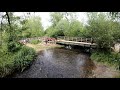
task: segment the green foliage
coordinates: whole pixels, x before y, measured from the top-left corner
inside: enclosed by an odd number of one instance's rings
[[[14,42],[10,42],[7,44],[8,52],[14,52],[16,49],[16,43]]]
[[[67,31],[67,36],[74,36],[72,37],[77,36],[82,37],[82,36],[84,29],[82,23],[77,20],[72,20],[74,21],[71,21],[68,32]]]
[[[111,27],[111,31],[113,38],[113,39],[116,43],[119,38],[120,40],[120,32],[119,34],[120,30],[120,23],[119,22],[115,22],[111,21],[110,23]]]
[[[28,19],[21,22],[22,24],[22,31],[23,29],[22,35],[24,38],[29,37],[39,37],[44,35],[43,27],[41,23],[41,18],[37,16],[36,17],[32,17]]]
[[[1,49],[0,52],[0,77],[3,77],[7,75],[12,73],[14,70],[14,65],[13,60],[14,54],[2,51]]]
[[[120,25],[116,24],[113,24],[116,22],[114,22],[106,16],[107,15],[103,13],[99,13],[95,12],[97,13],[91,13],[87,14],[89,15],[88,25],[86,27],[86,37],[90,37],[94,39],[98,45],[98,49],[99,48],[109,49],[113,43],[113,41],[116,36],[114,36],[116,31],[118,32],[118,26]]]
[[[31,48],[24,46],[23,46],[21,50],[15,55],[14,59],[15,61],[14,60],[15,69],[22,71],[28,66],[29,66],[32,61],[33,61],[35,54],[35,50]]]
[[[111,17],[113,20],[118,19],[120,18],[120,12],[111,12],[109,13]]]
[[[58,30],[58,29],[52,27],[52,26],[48,28],[47,28],[46,32],[46,36],[53,37],[55,38],[59,36],[64,36],[64,34],[62,30]]]
[[[30,43],[33,44],[37,44],[42,42],[38,40],[37,40],[31,40]]]
[[[56,36],[62,36],[66,35],[67,31],[68,33],[69,27],[69,22],[65,19],[61,20],[60,20],[55,28],[56,29],[56,33],[54,33],[58,35]]]
[[[18,70],[23,71],[26,67],[30,65],[30,64],[33,60],[35,56],[35,50],[34,49],[23,46],[19,51],[13,53],[5,51],[6,50],[0,49],[0,77],[4,77],[11,74],[12,73],[16,70]]]
[[[115,66],[116,69],[120,69],[120,54],[118,53],[113,53],[115,52],[110,53],[106,52],[95,52],[93,53],[92,54],[90,58],[91,58],[91,59],[99,62],[106,63],[109,65]]]
[[[51,13],[51,19],[52,25],[51,26],[47,28],[45,32],[47,36],[53,37],[62,36],[83,36],[83,34],[84,28],[82,23],[78,21],[76,17],[74,16],[77,14],[73,13],[59,13],[55,12],[57,13]],[[70,19],[68,19],[67,15],[68,17],[69,15]]]
[[[54,28],[63,17],[63,14],[60,12],[53,12],[49,15],[51,16],[51,21]]]

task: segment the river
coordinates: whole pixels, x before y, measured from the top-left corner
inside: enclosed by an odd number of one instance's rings
[[[91,76],[92,75],[92,71],[94,67],[94,64],[90,59],[88,54],[81,52],[78,50],[72,50],[61,48],[55,48],[53,49],[48,49],[41,51],[38,53],[38,57],[37,58],[29,68],[22,72],[14,74],[12,77],[15,78],[87,78]]]

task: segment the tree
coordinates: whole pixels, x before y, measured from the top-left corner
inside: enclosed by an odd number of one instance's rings
[[[0,18],[1,18],[0,28],[1,26],[0,33],[0,37],[1,35],[0,39],[2,39],[2,45],[1,43],[2,50],[9,52],[12,52],[16,50],[17,49],[18,41],[17,43],[18,39],[18,35],[20,30],[19,26],[18,22],[19,24],[20,18],[21,17],[17,17],[13,15],[15,14],[12,12],[2,12],[1,14],[0,12],[1,16]]]
[[[69,22],[65,19],[64,19],[60,21],[59,22],[56,27],[55,27],[58,32],[57,36],[62,36],[67,35],[67,33],[69,29]]]
[[[62,12],[62,14],[67,21],[70,22],[73,20],[76,20],[77,18],[76,12]]]
[[[44,35],[44,32],[43,27],[41,22],[41,18],[38,16],[34,16],[28,19],[26,19],[21,22],[22,26],[23,34],[24,37],[39,37]]]
[[[110,29],[112,29],[111,26],[110,19],[108,19],[104,13],[100,13],[94,12],[96,13],[89,13],[88,15],[89,19],[88,22],[88,26],[86,26],[87,30],[87,34],[90,35],[88,36],[96,40],[97,45],[98,43],[98,48],[103,48],[108,50],[111,46],[111,45],[113,42],[112,30]]]
[[[2,46],[2,38],[3,26],[3,20],[4,16],[3,13],[0,13],[1,22],[0,23],[0,46]]]
[[[60,12],[53,12],[51,13],[50,14],[51,20],[50,20],[52,23],[52,25],[54,28],[63,17],[63,14]]]
[[[83,25],[80,21],[76,20],[73,19],[70,24],[68,34],[68,36],[75,36],[73,37],[77,36],[82,37],[83,35],[82,36],[84,29]]]
[[[83,31],[84,27],[83,29],[83,24],[77,20],[76,13],[70,12],[58,12],[60,13],[56,12],[55,13],[51,13],[51,19],[52,23],[51,27],[46,30],[47,35],[52,36],[57,36],[55,37],[60,36],[65,36],[63,35],[68,36],[82,36],[82,34],[84,30]]]
[[[120,12],[111,12],[109,13],[110,15],[113,19],[118,18],[120,18]]]

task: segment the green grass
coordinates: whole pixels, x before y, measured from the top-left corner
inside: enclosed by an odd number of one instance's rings
[[[33,60],[35,56],[35,50],[32,48],[24,46],[22,46],[20,50],[16,52],[10,53],[12,52],[5,52],[5,51],[1,49],[0,52],[0,77],[4,77],[11,74],[12,73],[17,70],[22,71],[28,66],[30,65],[30,64]]]
[[[95,60],[95,61],[104,63],[110,66],[112,66],[116,68],[114,69],[120,70],[120,53],[110,52],[112,53],[102,52],[94,52],[93,54],[92,52],[91,58],[90,56],[91,60]]]
[[[32,61],[33,61],[35,54],[35,52],[33,48],[27,47],[25,46],[15,55],[14,60],[15,69],[22,71],[28,66],[29,66]]]
[[[3,77],[9,74],[11,74],[14,70],[14,62],[13,64],[14,61],[13,60],[14,54],[10,53],[6,53],[2,52],[2,54],[0,51],[0,77]]]

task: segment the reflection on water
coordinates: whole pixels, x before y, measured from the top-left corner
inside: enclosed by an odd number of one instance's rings
[[[86,77],[86,78],[90,76],[93,73],[91,72],[94,66],[93,62],[90,60],[88,55],[74,50],[70,50],[59,48],[55,48],[57,49],[49,49],[39,52],[39,54],[37,60],[34,61],[32,65],[29,69],[24,71],[24,72],[16,74],[14,77],[17,78],[17,77],[20,78],[82,78]]]

